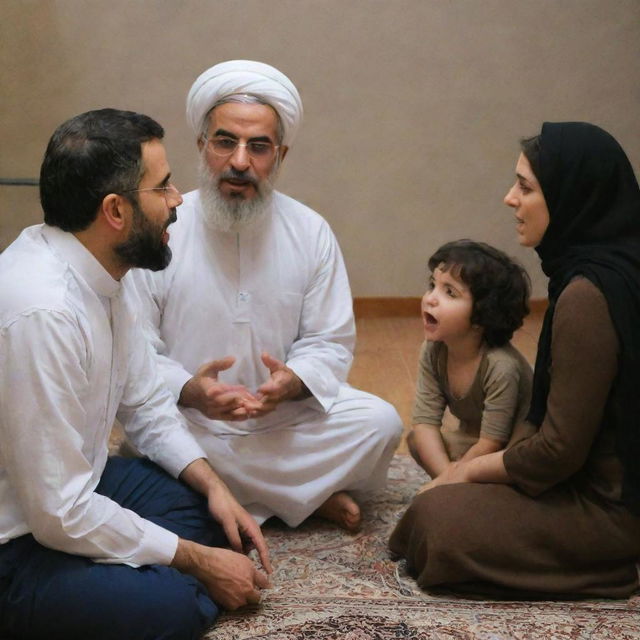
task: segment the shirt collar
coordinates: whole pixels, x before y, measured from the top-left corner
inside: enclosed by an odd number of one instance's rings
[[[118,294],[122,284],[113,278],[104,268],[91,252],[70,232],[66,232],[57,227],[44,224],[42,228],[42,234],[54,251],[75,270],[98,295],[112,298]]]

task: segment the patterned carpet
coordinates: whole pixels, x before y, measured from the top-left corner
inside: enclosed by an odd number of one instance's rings
[[[351,536],[319,520],[310,520],[294,531],[280,524],[266,524],[265,531],[274,563],[273,587],[264,593],[262,603],[254,608],[223,615],[204,639],[209,640],[300,640],[304,639],[325,640],[514,640],[640,640],[640,593],[627,601],[592,600],[573,602],[490,601],[428,594],[419,590],[403,570],[403,564],[390,561],[385,543],[399,515],[425,478],[408,457],[398,455],[393,459],[388,488],[363,505],[365,525],[359,534]]]

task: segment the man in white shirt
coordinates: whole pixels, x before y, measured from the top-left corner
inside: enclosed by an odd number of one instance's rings
[[[357,496],[384,485],[388,466],[401,433],[401,420],[392,405],[346,384],[354,347],[355,333],[350,287],[340,249],[326,221],[311,209],[273,189],[273,183],[303,115],[299,93],[288,78],[268,64],[237,59],[213,66],[196,79],[187,98],[187,116],[200,149],[199,189],[186,195],[169,243],[176,257],[167,270],[156,273],[134,270],[128,278],[147,317],[150,337],[156,348],[159,367],[192,432],[238,500],[260,523],[274,514],[293,527],[315,512],[349,530],[356,530],[362,521]]]
[[[243,547],[256,546],[265,570],[270,571],[268,552],[258,525],[236,500],[205,459],[205,453],[190,434],[154,364],[153,355],[135,317],[136,310],[119,281],[132,266],[162,270],[170,260],[167,229],[182,198],[171,182],[159,124],[144,115],[109,109],[83,113],[60,126],[50,140],[41,169],[40,189],[46,224],[27,228],[0,256],[0,637],[63,639],[197,638],[217,615],[219,606],[234,608],[257,600],[268,579],[243,552]],[[149,460],[108,458],[108,437],[116,416],[136,446]]]

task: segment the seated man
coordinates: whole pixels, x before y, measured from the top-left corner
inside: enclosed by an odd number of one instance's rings
[[[0,256],[0,637],[27,639],[86,639],[197,638],[216,616],[220,605],[231,609],[259,599],[259,589],[269,581],[242,552],[243,543],[256,545],[265,568],[270,570],[267,548],[258,527],[203,458],[205,454],[188,432],[171,396],[155,369],[152,353],[134,317],[134,311],[120,281],[131,266],[164,269],[171,257],[167,229],[182,198],[171,182],[159,124],[141,114],[107,109],[78,115],[59,127],[49,143],[41,170],[41,198],[46,224],[27,228]],[[116,415],[135,444],[150,460],[107,458],[108,437]]]
[[[323,217],[272,187],[303,114],[299,93],[288,78],[269,65],[243,60],[220,63],[198,77],[187,96],[187,116],[200,150],[199,189],[186,195],[172,231],[171,246],[175,259],[167,270],[159,274],[134,270],[127,279],[139,294],[158,355],[158,365],[194,435],[239,502],[261,523],[274,514],[293,527],[315,512],[350,530],[358,529],[362,517],[354,495],[384,486],[389,463],[401,434],[401,420],[393,407],[379,398],[346,385],[355,339],[351,295],[345,267],[336,239]]]

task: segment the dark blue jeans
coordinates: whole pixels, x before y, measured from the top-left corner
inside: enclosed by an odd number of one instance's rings
[[[135,568],[120,564],[100,564],[83,557],[68,554],[43,547],[29,534],[0,545],[0,638],[64,640],[189,640],[198,638],[218,615],[218,610],[199,581],[168,566],[153,565]],[[147,460],[110,458],[96,491],[127,508],[184,538],[211,546],[229,546],[223,530],[209,515],[205,499]]]

